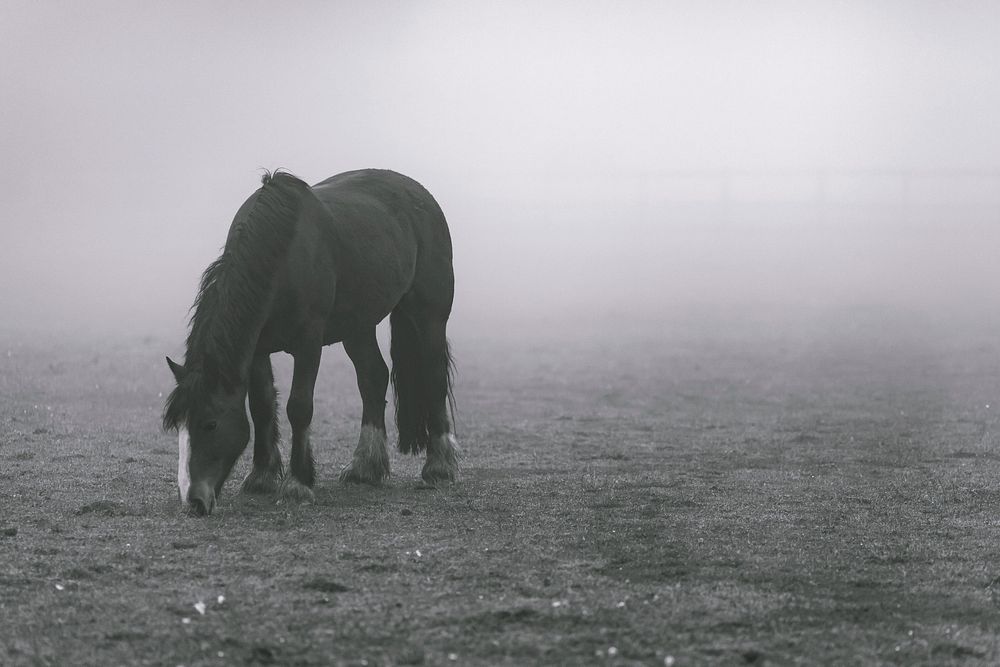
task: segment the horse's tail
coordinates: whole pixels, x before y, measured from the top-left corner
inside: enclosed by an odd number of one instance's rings
[[[454,367],[448,343],[442,331],[439,338],[424,331],[413,314],[397,307],[390,315],[391,333],[390,355],[392,360],[391,377],[395,401],[395,411],[399,440],[398,446],[401,453],[415,454],[425,450],[431,440],[429,428],[436,397],[443,401],[443,393],[447,395],[448,402],[454,414],[454,401],[452,389]]]

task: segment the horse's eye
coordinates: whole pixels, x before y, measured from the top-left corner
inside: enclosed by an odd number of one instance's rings
[[[206,422],[203,426],[204,431],[214,431],[217,426],[217,422],[215,420]]]

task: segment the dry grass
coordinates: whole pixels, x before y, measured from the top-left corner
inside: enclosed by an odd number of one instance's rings
[[[321,374],[315,433],[320,475],[315,506],[287,507],[262,499],[225,495],[215,516],[201,521],[180,513],[174,493],[175,444],[156,428],[168,377],[159,341],[123,341],[104,352],[95,344],[8,339],[0,355],[0,664],[668,664],[997,664],[1000,591],[997,411],[1000,407],[1000,348],[986,337],[953,338],[910,321],[853,313],[870,325],[844,332],[841,314],[786,319],[779,333],[769,326],[717,327],[711,321],[664,328],[655,338],[512,342],[456,341],[464,469],[461,483],[443,491],[417,489],[420,461],[393,456],[393,478],[382,488],[343,486],[334,480],[353,449],[360,407],[351,370],[336,349]],[[247,462],[226,486],[233,495]]]

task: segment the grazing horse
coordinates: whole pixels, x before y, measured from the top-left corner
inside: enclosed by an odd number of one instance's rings
[[[363,408],[360,438],[351,462],[340,474],[340,481],[377,484],[390,476],[384,415],[390,374],[376,341],[376,324],[390,316],[392,373],[400,452],[416,454],[427,451],[421,477],[430,485],[454,480],[457,469],[456,445],[448,415],[453,366],[445,333],[454,293],[451,239],[445,218],[434,198],[417,181],[388,170],[359,170],[336,175],[312,187],[287,172],[265,173],[261,185],[236,212],[221,256],[206,269],[194,304],[183,365],[166,358],[176,382],[163,411],[163,428],[179,432],[178,485],[181,501],[199,516],[211,513],[224,482],[250,439],[246,402],[254,425],[253,467],[241,486],[245,493],[277,493],[281,500],[311,502],[315,475],[309,432],[315,384],[323,346],[341,342],[355,367]],[[293,378],[286,409],[293,434],[287,475],[278,448],[277,398],[269,355],[282,350],[294,358]]]

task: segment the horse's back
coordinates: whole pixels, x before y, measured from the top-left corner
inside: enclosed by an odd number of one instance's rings
[[[404,296],[414,293],[435,304],[438,310],[450,311],[453,288],[452,253],[451,239],[443,212],[430,193],[414,179],[390,170],[366,169],[338,174],[312,186],[312,191],[330,213],[331,241],[338,246],[338,297],[334,320],[358,319],[362,322],[381,319]]]
[[[313,193],[331,210],[335,217],[344,214],[345,210],[375,206],[394,216],[418,217],[432,223],[438,222],[446,227],[443,213],[431,194],[416,180],[394,171],[378,169],[363,169],[338,174],[312,186]]]
[[[335,175],[313,186],[313,192],[330,210],[336,224],[359,227],[378,225],[380,220],[391,219],[411,233],[419,252],[417,259],[416,278],[420,282],[428,273],[431,279],[439,281],[443,273],[451,274],[452,256],[452,243],[446,219],[438,203],[426,188],[414,179],[394,171],[378,169],[363,169]]]

